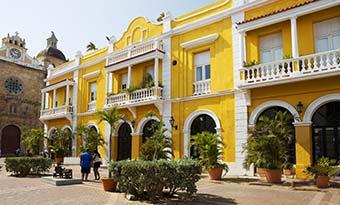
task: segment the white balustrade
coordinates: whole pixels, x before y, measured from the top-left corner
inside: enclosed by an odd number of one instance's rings
[[[241,81],[243,86],[257,84],[274,81],[285,80],[300,78],[304,76],[308,76],[315,75],[331,73],[336,71],[340,71],[340,49],[335,50],[304,56],[297,58],[288,59],[267,63],[257,65],[241,69],[240,74]]]
[[[117,63],[128,59],[131,58],[142,55],[151,51],[158,50],[163,50],[163,48],[162,41],[158,39],[152,39],[150,40],[136,44],[117,52],[111,57],[109,57],[108,63],[111,64]]]
[[[112,95],[107,97],[107,107],[128,105],[142,103],[155,100],[162,99],[162,88],[158,87],[154,87],[152,88],[146,88],[134,91],[131,93],[121,93],[116,95]]]
[[[194,95],[200,95],[209,94],[211,91],[211,80],[209,79],[210,80],[206,80],[194,82]]]
[[[52,117],[56,115],[64,115],[72,113],[72,106],[69,106],[66,105],[62,106],[54,108],[47,109],[41,110],[41,117]]]
[[[96,101],[93,101],[89,103],[88,106],[88,111],[91,111],[89,112],[94,111],[96,110]]]

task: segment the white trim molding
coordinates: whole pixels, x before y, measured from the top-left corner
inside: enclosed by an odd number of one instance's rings
[[[240,32],[244,32],[252,30],[270,25],[288,20],[289,20],[293,17],[297,17],[305,15],[339,5],[339,0],[324,0],[320,1],[316,1],[303,6],[302,6],[288,10],[275,14],[252,21],[240,24],[237,27]]]
[[[278,100],[271,100],[273,101],[268,101],[261,104],[254,109],[249,118],[249,126],[251,127],[255,125],[258,118],[263,112],[269,108],[274,107],[281,107],[287,109],[294,117],[295,124],[296,123],[301,122],[299,115],[300,114],[296,111],[295,107],[288,103],[284,101]]]
[[[62,128],[63,132],[65,129],[69,129],[72,133],[73,131],[70,125],[66,125]]]
[[[95,128],[99,134],[100,132],[100,130],[97,124],[93,122],[89,122],[87,125],[87,128],[94,127],[95,127]]]
[[[214,42],[218,39],[219,35],[218,33],[214,33],[214,34],[209,35],[199,38],[195,39],[191,41],[185,42],[180,45],[181,47],[187,49],[199,46],[206,44],[208,44]]]
[[[143,117],[138,124],[135,134],[141,136],[143,135],[143,129],[146,123],[152,120],[154,120],[158,122],[160,122],[160,119],[158,117],[154,116],[150,117]]]
[[[89,73],[88,73],[84,75],[83,74],[83,78],[87,80],[93,78],[98,77],[100,75],[101,71],[99,70]]]
[[[133,126],[131,122],[126,120],[120,120],[116,123],[115,127],[117,128],[112,132],[114,132],[113,135],[114,137],[118,137],[118,132],[122,124],[127,123],[128,123],[131,129],[131,136],[135,135],[134,127]]]
[[[340,93],[333,93],[335,94],[331,94],[323,96],[317,99],[310,104],[306,110],[304,115],[303,122],[306,123],[312,123],[312,119],[315,112],[322,106],[330,102],[339,101],[340,101]]]
[[[193,112],[186,118],[186,119],[184,123],[184,127],[183,131],[184,135],[184,146],[183,144],[184,155],[185,157],[189,157],[190,153],[189,150],[190,134],[192,122],[199,116],[204,114],[210,116],[214,121],[216,125],[216,128],[215,128],[218,135],[221,135],[221,126],[220,121],[216,114],[213,112],[209,110],[197,110]]]

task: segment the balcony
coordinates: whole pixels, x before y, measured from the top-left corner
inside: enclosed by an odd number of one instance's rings
[[[162,41],[158,39],[153,39],[130,46],[115,53],[110,57],[108,59],[107,65],[110,66],[121,63],[130,59],[134,59],[141,56],[148,54],[160,52],[164,54]]]
[[[131,93],[122,93],[110,96],[107,97],[107,101],[106,108],[109,108],[115,106],[124,107],[133,106],[131,107],[155,103],[159,102],[162,98],[162,88],[158,87],[154,87],[152,88],[146,88],[134,91]]]
[[[54,108],[50,108],[41,110],[41,113],[40,120],[44,121],[49,120],[55,119],[66,118],[70,120],[71,122],[72,110],[72,106],[68,105],[63,105],[65,106],[62,106]]]
[[[211,93],[211,81],[209,78],[208,80],[198,81],[193,83],[194,87],[194,95],[196,96],[201,95],[205,95]]]
[[[340,49],[328,51],[305,56],[262,64],[257,65],[246,68],[240,69],[240,78],[241,80],[240,87],[261,87],[269,85],[279,84],[298,81],[332,76],[340,74]]]

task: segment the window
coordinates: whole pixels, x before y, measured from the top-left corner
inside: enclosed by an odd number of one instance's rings
[[[335,17],[337,18],[334,18],[317,23],[314,24],[314,31],[315,51],[317,52],[321,52],[338,49],[340,48],[340,17]]]
[[[151,76],[153,80],[154,78],[154,66],[153,65],[146,68],[146,76]]]
[[[268,35],[261,37],[260,38],[260,57],[261,63],[266,63],[283,59],[282,39],[282,32]]]
[[[17,95],[21,93],[23,89],[23,85],[21,81],[18,79],[14,78],[10,78],[5,81],[5,87],[8,93],[12,95]]]
[[[195,62],[195,81],[202,81],[207,80],[211,78],[211,74],[210,55],[210,51],[205,52],[196,54],[194,58]]]
[[[96,101],[96,83],[94,82],[89,84],[91,85],[89,86],[90,88],[90,102],[92,102]]]
[[[128,74],[123,74],[121,77],[121,90],[123,90],[127,89],[128,78]]]

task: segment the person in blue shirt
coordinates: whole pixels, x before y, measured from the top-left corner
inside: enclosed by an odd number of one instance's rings
[[[90,152],[89,153],[89,149],[86,149],[85,152],[81,153],[80,158],[80,162],[82,177],[83,182],[85,177],[85,181],[88,181],[88,176],[90,172],[92,164],[92,156]]]

